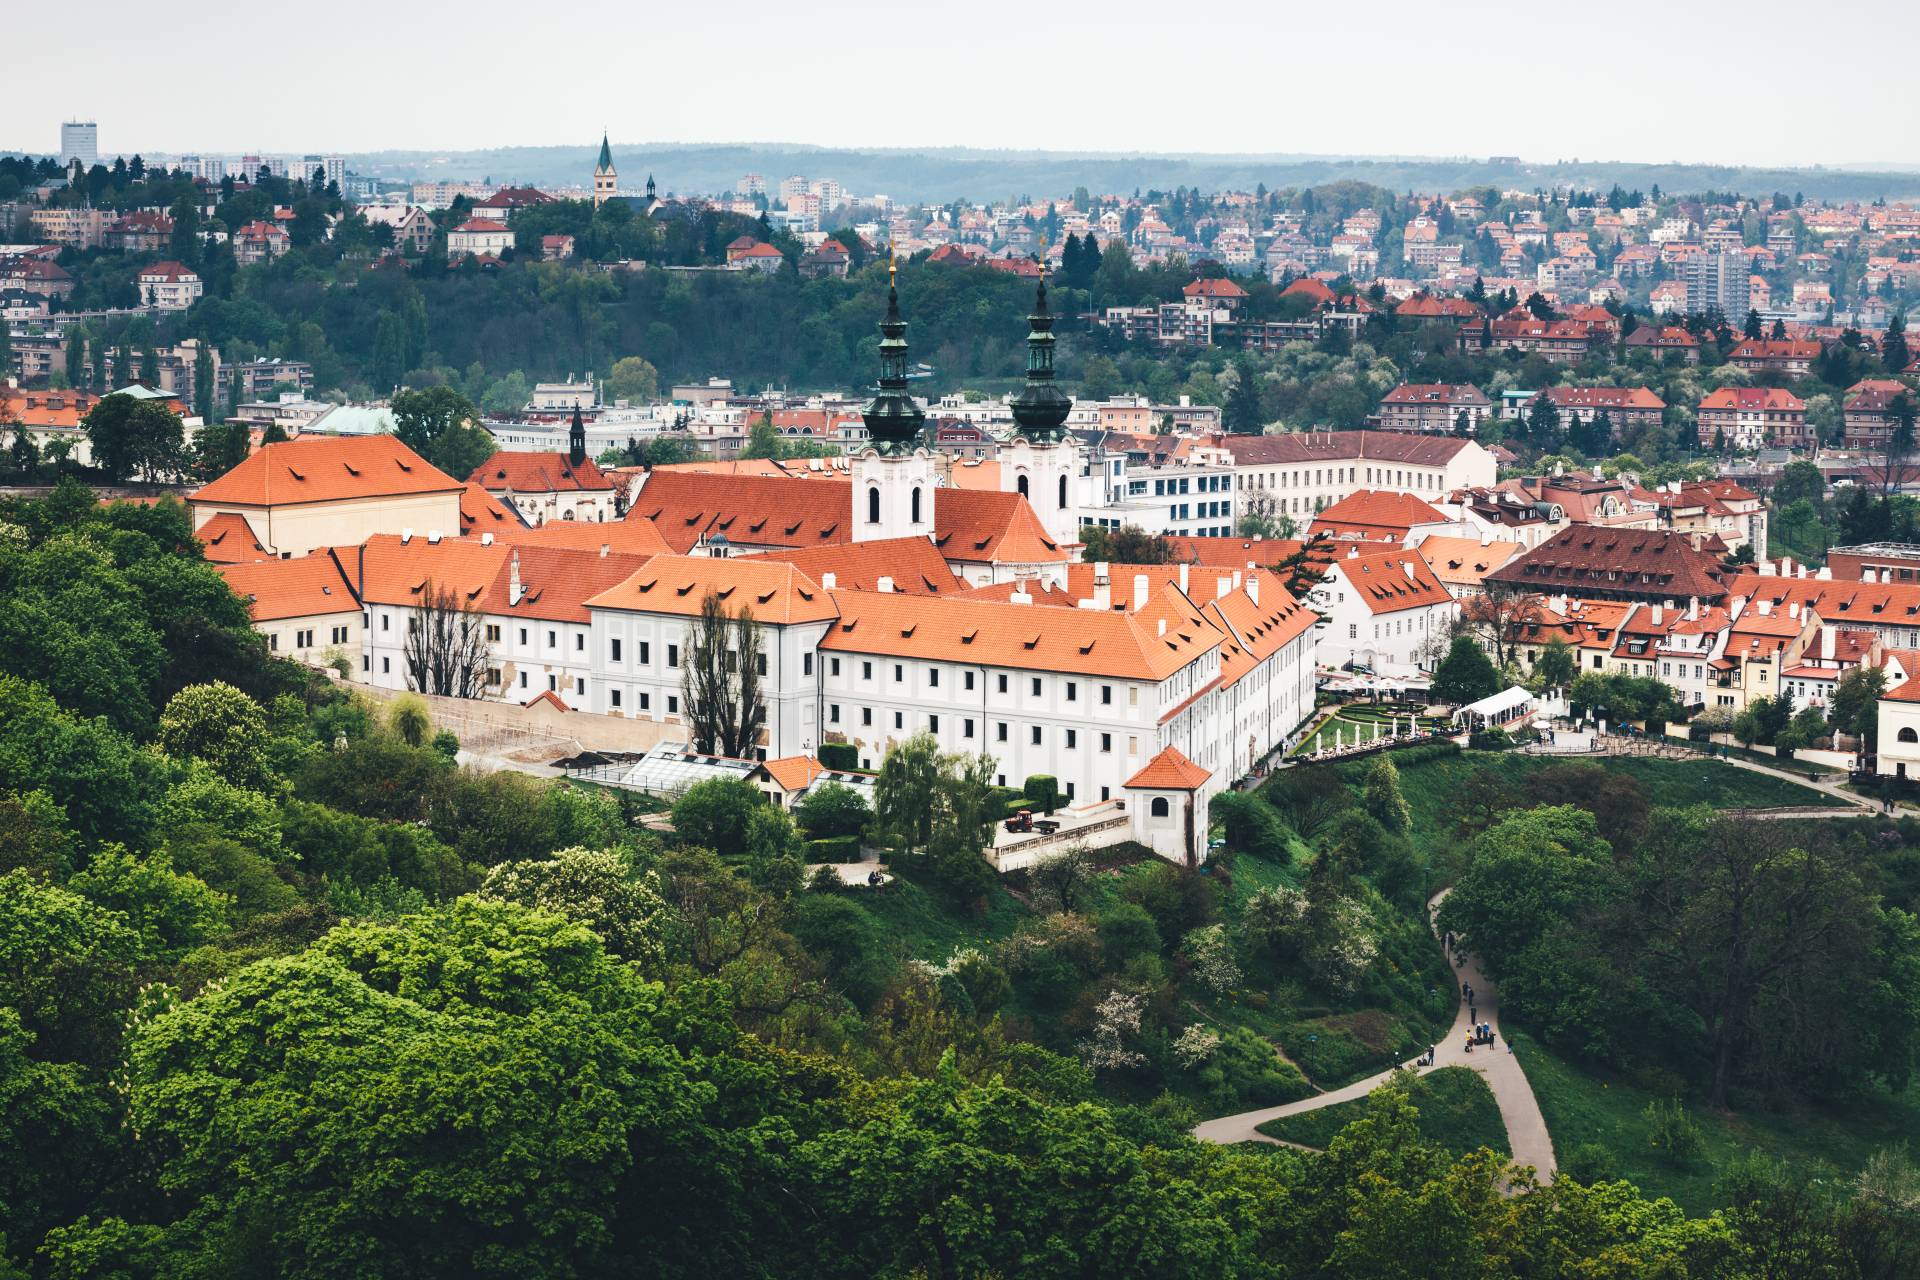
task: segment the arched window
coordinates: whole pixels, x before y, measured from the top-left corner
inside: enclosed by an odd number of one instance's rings
[[[1920,733],[1911,727],[1906,727],[1899,730],[1897,740],[1902,743],[1913,743],[1920,742]]]
[[[1058,508],[1064,510],[1068,504],[1067,498],[1068,488],[1068,477],[1062,474],[1058,479]]]
[[[1150,815],[1158,819],[1170,816],[1170,808],[1169,801],[1164,797],[1155,797],[1150,803]]]
[[[871,524],[878,524],[880,520],[880,494],[877,487],[870,487],[868,495],[868,509],[867,522]]]
[[[910,519],[912,523],[917,524],[922,521],[922,490],[918,485],[911,490]]]
[[[1017,491],[1023,498],[1030,497],[1029,482],[1028,475],[1022,474],[1017,479]]]

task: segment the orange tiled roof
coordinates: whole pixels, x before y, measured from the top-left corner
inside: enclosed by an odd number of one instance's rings
[[[785,477],[711,474],[655,469],[633,501],[630,515],[651,519],[670,546],[680,553],[689,550],[703,537],[721,535],[736,543],[791,548],[809,547],[851,541],[852,484],[844,481],[801,481]]]
[[[490,492],[546,493],[588,491],[610,491],[614,486],[590,457],[575,466],[565,452],[520,452],[503,450],[495,453],[468,477],[468,482],[478,484]]]
[[[959,595],[967,590],[965,582],[952,573],[945,559],[927,538],[911,536],[854,543],[845,543],[803,549],[770,551],[739,559],[777,561],[791,565],[815,582],[825,584],[825,574],[834,575],[835,589],[875,591],[882,576],[892,579],[893,590],[911,595]]]
[[[357,553],[341,552],[368,603],[410,607],[421,604],[428,587],[450,590],[463,605],[488,614],[570,622],[588,622],[587,601],[627,579],[647,563],[647,558],[620,553],[607,554],[564,547],[484,545],[474,539],[448,538],[435,543],[417,536],[405,542],[395,535],[378,535],[366,541]],[[511,579],[517,558],[522,594],[517,602],[512,598]]]
[[[1476,587],[1487,574],[1505,564],[1524,549],[1522,543],[1507,541],[1491,541],[1483,543],[1476,537],[1428,536],[1418,544],[1418,548],[1437,578],[1444,583]]]
[[[189,501],[250,506],[288,505],[400,495],[462,491],[461,483],[432,466],[391,434],[334,437],[314,436],[263,446],[234,468],[192,494]]]
[[[1122,785],[1127,789],[1180,790],[1191,791],[1202,788],[1211,776],[1211,772],[1196,764],[1173,746],[1167,746]]]
[[[593,607],[685,616],[698,615],[709,592],[717,594],[729,610],[748,609],[759,622],[774,626],[829,620],[836,615],[833,600],[816,582],[789,564],[756,557],[727,558],[660,555],[651,558],[624,580],[594,596],[589,602]]]
[[[1321,511],[1309,527],[1309,536],[1323,532],[1336,535],[1357,533],[1363,536],[1390,535],[1397,541],[1403,538],[1412,526],[1422,524],[1446,524],[1449,518],[1417,497],[1407,493],[1389,490],[1360,489],[1349,494]]]
[[[229,563],[214,566],[234,592],[248,603],[251,616],[257,622],[358,612],[361,606],[341,566],[330,552],[322,551],[289,560],[271,559],[248,563]]]
[[[257,539],[243,516],[236,512],[222,512],[195,531],[195,537],[202,543],[204,558],[212,564],[236,564],[276,558]]]
[[[811,785],[814,780],[827,771],[814,757],[803,755],[796,755],[763,761],[762,766],[767,773],[784,791],[795,792],[803,790]]]
[[[598,553],[603,547],[612,552],[645,556],[671,553],[671,549],[650,521],[642,517],[624,520],[601,522],[559,520],[537,527],[526,527],[516,522],[514,527],[498,534],[499,538],[513,545],[553,547]]]
[[[1170,587],[1174,600],[1160,599],[1152,611],[1132,614],[1058,609],[1030,605],[860,592],[833,592],[839,616],[820,645],[823,649],[1108,677],[1161,681],[1221,644],[1222,636]],[[1164,618],[1169,622],[1163,634],[1158,624]]]
[[[460,500],[462,533],[476,536],[486,533],[494,533],[498,537],[510,531],[525,528],[522,521],[477,484],[470,482],[463,486]]]
[[[1064,562],[1070,558],[1067,552],[1049,536],[1028,501],[1018,493],[949,489],[936,491],[934,543],[949,561],[1019,564]]]
[[[1418,549],[1396,549],[1391,551],[1341,556],[1332,561],[1332,570],[1345,578],[1360,600],[1372,613],[1383,614],[1444,603],[1452,599]]]

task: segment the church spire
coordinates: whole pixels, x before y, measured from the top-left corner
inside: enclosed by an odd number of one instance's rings
[[[573,467],[579,467],[586,460],[586,445],[585,430],[581,411],[577,403],[574,407],[569,434],[569,461]]]
[[[608,135],[603,132],[603,139],[596,168],[596,172],[601,171],[611,172],[614,168],[610,150]]]
[[[603,139],[593,176],[593,206],[597,210],[617,194],[617,177],[607,135],[603,131]]]
[[[1058,444],[1064,437],[1064,424],[1071,409],[1071,401],[1054,383],[1054,318],[1050,313],[1047,300],[1045,259],[1043,251],[1040,277],[1037,286],[1033,312],[1029,316],[1027,384],[1011,404],[1017,435],[1037,445]]]
[[[863,417],[876,451],[884,455],[912,452],[924,425],[925,414],[909,393],[907,359],[909,348],[905,336],[907,325],[899,311],[896,279],[897,267],[890,248],[888,268],[889,282],[887,311],[880,325],[882,339],[878,346],[882,368],[876,397],[864,408]]]

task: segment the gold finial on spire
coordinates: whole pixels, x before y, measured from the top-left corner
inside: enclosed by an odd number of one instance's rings
[[[1041,282],[1045,283],[1049,262],[1048,253],[1050,245],[1046,237],[1042,235],[1040,243],[1040,250],[1039,261]]]
[[[897,262],[894,244],[890,237],[888,244],[889,255],[888,264],[890,287],[894,284],[897,272]]]

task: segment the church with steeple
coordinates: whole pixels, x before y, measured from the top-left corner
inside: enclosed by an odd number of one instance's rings
[[[603,139],[593,177],[593,204],[597,210],[617,194],[617,176],[610,150],[608,137],[603,131]]]
[[[868,541],[909,536],[930,536],[934,528],[934,494],[937,478],[933,457],[922,438],[926,415],[909,391],[907,325],[900,313],[897,290],[897,266],[890,257],[887,310],[880,326],[881,376],[875,397],[862,411],[870,441],[853,459],[854,497],[854,540]]]
[[[1044,269],[1037,286],[1034,310],[1028,317],[1028,360],[1025,386],[1011,404],[1016,430],[1008,448],[1001,453],[1000,466],[1003,487],[1025,496],[1053,539],[1063,545],[1078,542],[1077,484],[1079,466],[1076,448],[1065,427],[1073,401],[1059,389],[1054,378],[1054,319],[1049,312]]]

